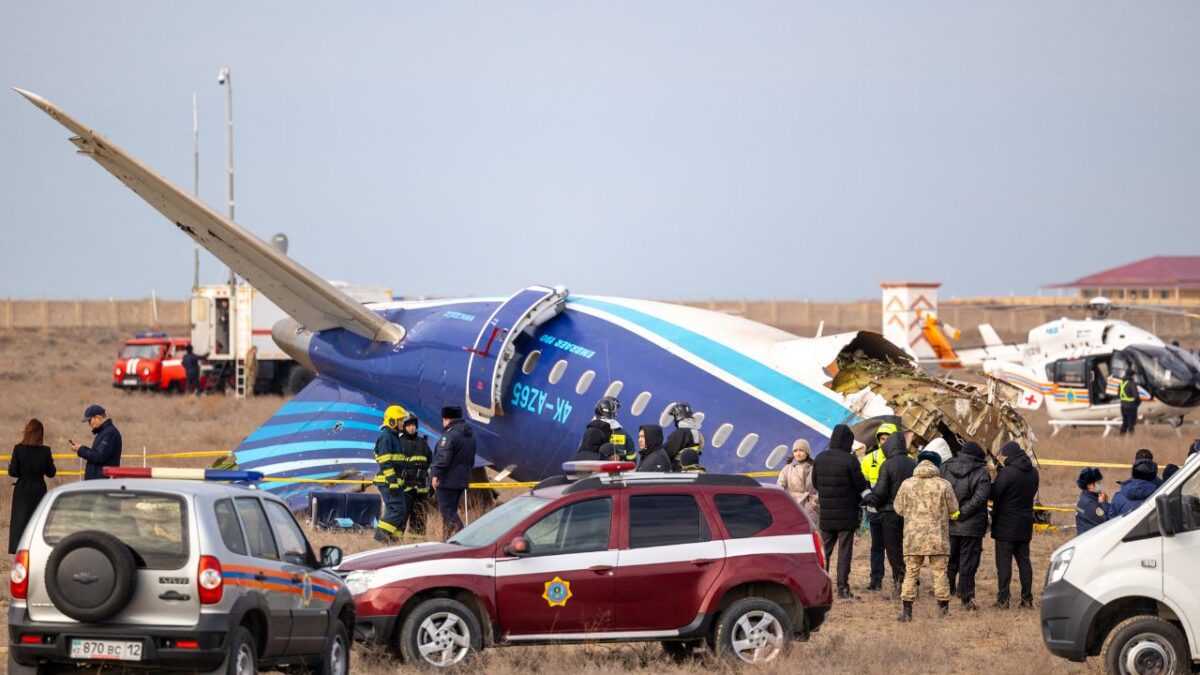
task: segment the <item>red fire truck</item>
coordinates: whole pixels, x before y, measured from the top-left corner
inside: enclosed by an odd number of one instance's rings
[[[182,392],[186,386],[186,378],[181,359],[190,343],[189,337],[170,337],[165,333],[136,333],[134,338],[125,342],[114,365],[112,385],[116,388],[130,390],[157,390]]]

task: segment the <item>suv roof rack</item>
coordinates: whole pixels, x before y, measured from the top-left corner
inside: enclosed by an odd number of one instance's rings
[[[573,482],[562,494],[569,494],[592,489],[640,485],[662,485],[683,484],[734,487],[763,487],[762,483],[751,477],[739,474],[671,473],[632,472],[619,474],[593,476]],[[565,479],[552,484],[559,485],[569,482],[563,477],[555,477],[542,482],[538,487],[542,487],[558,478]]]
[[[564,475],[557,475],[544,479],[535,485],[531,490],[531,492],[535,492],[540,489],[564,485],[572,482],[568,476]]]

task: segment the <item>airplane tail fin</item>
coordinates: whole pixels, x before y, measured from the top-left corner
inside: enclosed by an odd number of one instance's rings
[[[269,480],[262,483],[263,488],[283,498],[294,511],[307,508],[310,493],[315,490],[357,492],[368,488],[378,468],[374,454],[374,445],[379,433],[384,411],[392,403],[319,375],[261,426],[244,439],[233,451],[234,464],[238,469],[261,471]],[[436,441],[442,432],[421,422],[419,432]],[[476,453],[476,467],[491,465],[485,449]],[[416,413],[415,408],[401,403],[408,411]],[[431,412],[428,417],[420,414],[421,419],[433,419]]]
[[[263,482],[263,488],[285,499],[293,509],[303,508],[311,490],[359,491],[364,485],[360,483],[322,483],[318,480],[371,480],[377,469],[373,450],[387,402],[337,383],[319,375],[261,426],[243,440],[233,451],[238,469],[261,471],[273,481]]]
[[[70,140],[82,154],[89,156],[171,221],[182,231],[245,279],[293,318],[312,331],[339,327],[372,340],[399,342],[404,336],[403,328],[384,319],[242,227],[221,216],[208,206],[144,165],[115,145],[38,95],[19,89],[15,90],[74,134]]]
[[[997,347],[1005,345],[991,324],[984,323],[979,325],[979,330],[984,342],[985,346],[990,347]]]

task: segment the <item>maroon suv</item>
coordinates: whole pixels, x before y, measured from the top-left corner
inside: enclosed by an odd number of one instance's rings
[[[803,638],[822,624],[832,603],[831,582],[825,570],[820,539],[807,517],[786,493],[741,475],[612,473],[578,479],[554,477],[486,514],[446,543],[423,543],[363,553],[346,558],[340,568],[357,603],[356,638],[388,645],[413,665],[453,666],[486,646],[539,643],[660,641],[670,654],[682,657],[703,645],[742,662],[760,663],[774,660],[792,639]]]

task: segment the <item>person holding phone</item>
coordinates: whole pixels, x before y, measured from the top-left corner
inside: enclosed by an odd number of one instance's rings
[[[43,444],[44,434],[43,424],[37,418],[31,418],[24,426],[21,442],[14,446],[7,474],[17,479],[13,490],[10,529],[9,554],[15,554],[24,529],[47,490],[45,479],[56,475],[51,449]]]
[[[103,468],[107,466],[120,466],[122,447],[122,438],[120,432],[108,417],[104,408],[93,403],[85,410],[83,422],[88,423],[95,437],[91,447],[77,443],[72,440],[68,441],[73,452],[86,461],[83,480],[103,479]]]

